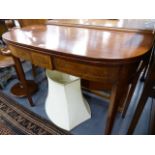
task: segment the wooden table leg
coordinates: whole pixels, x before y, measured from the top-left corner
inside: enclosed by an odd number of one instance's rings
[[[149,82],[145,84],[144,87],[142,94],[136,109],[130,125],[128,130],[127,134],[133,134],[135,128],[141,115],[146,103],[148,98],[150,94],[150,92],[152,89],[152,83],[149,83]]]
[[[148,64],[144,69],[143,73],[140,79],[141,82],[144,82],[145,80],[148,68]]]
[[[112,91],[110,103],[108,110],[107,122],[106,123],[105,134],[111,134],[114,122],[117,112],[117,111],[120,101],[123,90],[124,84],[123,86],[120,82],[119,84],[115,84],[112,89]]]
[[[32,65],[32,71],[33,77],[36,77],[36,67],[33,63]]]
[[[118,110],[118,112],[122,113],[126,103],[128,94],[129,94],[130,84],[129,85],[125,85],[127,86],[123,88],[124,92],[123,90],[122,95],[119,105]]]
[[[137,76],[134,78],[132,84],[131,82],[131,87],[129,88],[129,92],[127,96],[124,108],[122,114],[122,118],[125,118],[128,108],[132,98],[133,94],[135,90],[135,88],[137,84],[139,76],[140,75]]]
[[[151,106],[150,118],[149,125],[149,135],[155,135],[155,103],[154,100]],[[153,97],[155,97],[154,95]],[[155,96],[155,93],[154,94]]]
[[[22,91],[26,96],[27,97],[29,102],[31,106],[35,106],[34,105],[31,95],[33,93],[37,90],[37,86],[33,81],[29,81],[25,79],[25,75],[23,70],[22,65],[19,58],[13,56],[14,61],[15,63],[15,67],[18,78],[20,82],[20,84],[16,84],[12,90],[14,94],[21,94]]]

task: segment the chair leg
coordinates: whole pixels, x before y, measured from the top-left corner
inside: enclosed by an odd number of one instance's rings
[[[130,135],[131,133],[132,135],[137,124],[143,110],[145,105],[150,93],[152,87],[152,83],[149,83],[149,82],[145,84],[141,97],[138,104],[135,112],[130,125],[128,130],[127,133],[128,134]]]

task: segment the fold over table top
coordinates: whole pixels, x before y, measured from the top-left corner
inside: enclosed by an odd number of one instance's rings
[[[95,29],[81,28],[64,26],[50,25],[35,25],[22,28],[13,29],[5,34],[3,34],[3,39],[8,43],[21,46],[27,47],[38,50],[42,50],[50,54],[63,55],[67,55],[75,57],[81,57],[81,59],[85,59],[114,60],[125,60],[135,58],[143,55],[149,51],[152,47],[153,35],[152,33],[147,33],[127,31],[121,31],[106,29],[98,30],[100,29]]]

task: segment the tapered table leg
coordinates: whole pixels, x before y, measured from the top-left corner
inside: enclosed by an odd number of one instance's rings
[[[31,106],[35,106],[34,105],[31,95],[35,92],[36,92],[38,87],[37,88],[37,84],[34,84],[36,83],[30,80],[26,80],[25,75],[23,70],[22,65],[19,58],[13,56],[13,59],[15,63],[15,67],[18,78],[20,82],[21,83],[18,83],[14,86],[12,87],[11,92],[15,95],[21,97],[27,96],[25,97],[27,97],[29,102]]]
[[[146,103],[152,89],[152,83],[149,83],[149,82],[145,84],[144,87],[142,94],[136,109],[130,125],[128,130],[127,133],[128,134],[130,135],[133,134],[135,128],[141,115]]]
[[[32,65],[32,71],[33,77],[36,77],[36,67],[33,63]]]
[[[121,96],[123,92],[123,87],[124,87],[120,82],[119,84],[115,84],[112,89],[112,91],[110,103],[108,110],[107,122],[106,123],[105,134],[111,134],[115,119],[117,112],[118,107],[120,102]]]
[[[122,114],[122,118],[125,118],[127,111],[131,101],[133,94],[135,90],[136,85],[138,81],[139,76],[136,76],[132,83],[131,84],[131,88],[130,86],[129,92],[127,96],[124,108]]]

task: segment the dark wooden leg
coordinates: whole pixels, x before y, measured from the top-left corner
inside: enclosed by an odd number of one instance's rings
[[[153,59],[154,55],[153,57],[154,53],[154,50],[152,50],[151,54],[147,61],[146,60],[146,65],[144,69],[144,71],[140,80],[142,82],[144,82],[148,71],[149,69],[150,64],[152,63],[154,58]]]
[[[33,77],[36,77],[36,66],[32,64],[32,71]]]
[[[129,90],[129,91],[126,101],[122,114],[122,118],[125,118],[129,105],[134,92],[136,84],[132,84],[130,89]]]
[[[135,78],[131,84],[131,86],[129,90],[125,104],[122,114],[122,118],[124,118],[126,115],[126,113],[128,109],[130,103],[135,89],[138,79],[139,76],[135,77]]]
[[[27,81],[26,81],[24,72],[19,58],[13,56],[14,61],[15,63],[15,67],[17,75],[21,83],[20,86],[25,92],[27,95],[26,95],[31,106],[35,106],[34,105],[30,92],[28,88]]]
[[[147,100],[149,96],[150,92],[152,89],[152,83],[146,83],[144,86],[144,88],[140,99],[135,112],[132,120],[128,130],[127,134],[133,134],[135,128],[137,124],[143,110]]]
[[[110,104],[108,110],[107,122],[106,123],[105,134],[111,134],[111,133],[113,126],[115,118],[117,111],[120,101],[123,90],[124,85],[120,84],[117,84],[113,86],[111,96]]]
[[[126,88],[123,88],[124,92],[122,92],[122,96],[119,104],[118,111],[119,112],[121,112],[122,113],[125,105],[126,103],[126,101],[130,87],[130,85],[127,85]]]
[[[144,82],[145,81],[146,73],[147,75],[148,66],[150,65],[147,65],[144,69],[144,71],[140,79],[141,82]]]
[[[151,112],[149,126],[149,134],[151,135],[155,135],[155,103],[154,100],[151,106]]]

